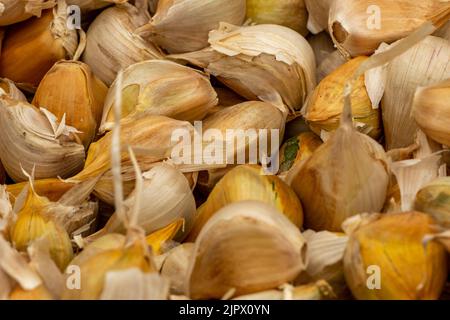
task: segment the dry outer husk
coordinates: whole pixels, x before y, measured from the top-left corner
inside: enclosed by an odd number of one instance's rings
[[[135,6],[129,3],[126,3],[106,9],[100,13],[90,26],[87,33],[87,38],[86,49],[83,55],[83,61],[89,65],[96,76],[109,87],[116,77],[118,71],[127,67],[132,64],[146,60],[153,59],[162,59],[162,54],[157,46],[150,42],[145,40],[135,33],[136,29],[149,21],[150,17],[146,9],[146,0],[137,0]],[[110,40],[114,37],[114,41]]]
[[[358,299],[372,299],[403,300],[416,299],[425,300],[438,298],[445,284],[447,276],[446,259],[446,252],[444,247],[438,243],[432,241],[423,246],[423,241],[426,235],[436,233],[434,228],[435,222],[431,217],[423,213],[415,212],[393,214],[377,215],[362,219],[349,235],[349,241],[344,258],[344,268],[347,282],[354,296]],[[367,285],[372,283],[368,277],[373,273],[366,273],[368,266],[377,266],[380,273],[374,275],[381,278],[380,288],[372,291]],[[370,218],[369,222],[363,221]]]
[[[307,12],[304,0],[247,0],[247,18],[251,20],[251,22],[258,24],[274,24],[286,26],[298,32],[304,36],[309,32],[306,27],[308,18],[308,12]]]
[[[425,0],[418,3],[414,0],[400,0],[395,2],[388,0],[380,0],[375,3],[367,0],[350,0],[346,1],[334,1],[330,10],[329,23],[329,31],[338,49],[345,55],[355,57],[361,55],[370,55],[383,43],[391,43],[407,36],[426,22],[432,22],[435,26],[439,27],[446,23],[450,17],[450,2],[446,0],[441,1],[431,0]]]
[[[173,58],[186,60],[193,64],[203,68],[233,90],[249,100],[260,100],[271,103],[283,110],[287,107],[292,113],[301,109],[306,97],[316,86],[314,54],[309,44],[301,35],[286,27],[275,25],[259,25],[239,27],[228,24],[222,23],[218,29],[210,32],[209,39],[210,47],[202,51],[185,54],[170,56]]]
[[[414,143],[414,137],[418,128],[416,123],[412,114],[412,110],[414,95],[418,87],[432,85],[444,80],[450,78],[450,65],[448,57],[450,56],[450,43],[443,39],[432,36],[428,36],[406,52],[392,60],[386,68],[386,83],[383,98],[381,103],[386,142],[388,150],[392,149],[406,147]]]
[[[224,296],[238,296],[275,288],[294,279],[305,266],[305,242],[298,228],[285,217],[269,205],[255,201],[245,201],[233,204],[222,209],[205,225],[196,241],[193,255],[190,262],[187,285],[190,298],[197,299],[220,298]]]
[[[210,83],[207,76],[193,69],[169,61],[157,60],[150,60],[131,65],[124,70],[122,86],[120,89],[115,80],[108,93],[104,106],[102,123],[100,132],[111,129],[114,121],[112,107],[115,102],[118,90],[122,91],[123,100],[122,111],[122,120],[131,121],[136,117],[146,114],[162,115],[181,120],[191,121],[203,119],[206,115],[217,103],[217,95]]]
[[[445,39],[449,41],[450,41],[450,21],[448,22],[433,34],[434,35]]]
[[[67,0],[68,5],[74,5],[78,6],[81,10],[82,14],[83,13],[103,8],[110,6],[114,4],[121,4],[126,2],[129,0]]]
[[[202,49],[208,46],[208,33],[218,27],[220,22],[224,22],[236,25],[240,25],[244,22],[246,9],[246,0],[159,0],[156,11],[149,24],[139,29],[138,33],[144,37],[149,39],[159,45],[170,53],[177,53],[190,52]]]
[[[328,29],[328,20],[330,8],[335,0],[305,0],[306,5],[308,13],[308,20],[307,24],[308,30],[314,34],[316,34]]]
[[[2,131],[0,142],[0,158],[9,176],[16,182],[28,180],[21,168],[28,172],[35,170],[35,177],[39,179],[57,177],[67,178],[78,172],[83,167],[85,154],[83,145],[78,142],[75,129],[62,123],[58,123],[53,115],[44,109],[39,110],[32,105],[25,102],[16,101],[5,98],[0,98],[0,127]]]
[[[220,209],[232,203],[249,200],[260,201],[276,208],[279,212],[285,216],[295,225],[300,228],[303,223],[303,213],[302,206],[292,189],[279,178],[273,175],[264,175],[262,167],[254,165],[243,165],[235,168],[226,174],[216,185],[206,201],[198,210],[194,226],[188,238],[190,241],[194,241],[204,227],[208,220],[215,216]]]
[[[40,81],[56,61],[63,59],[77,59],[84,46],[83,40],[79,41],[78,35],[76,30],[70,30],[67,26],[67,14],[66,10],[67,6],[63,0],[58,0],[58,5],[52,10],[46,10],[40,18],[34,18],[13,26],[9,29],[2,45],[2,51],[0,57],[0,76],[5,77],[25,87],[29,90],[36,88]]]
[[[449,105],[450,97],[450,78],[437,84],[426,87],[418,88],[415,93],[412,111],[415,120],[418,125],[429,137],[438,142],[445,145],[450,146],[450,109]]]
[[[27,100],[25,96],[16,86],[11,80],[4,78],[0,80],[0,96],[5,96],[11,99],[26,102]]]
[[[338,68],[322,80],[309,97],[302,112],[304,117],[314,132],[320,135],[322,131],[330,132],[335,130],[339,125],[339,121],[344,105],[344,97],[342,93],[348,80],[365,60],[369,59],[366,57],[359,57],[351,60]],[[353,86],[353,90],[351,96],[353,120],[362,132],[366,133],[371,137],[376,140],[381,136],[381,119],[379,110],[372,107],[372,103],[369,96],[366,88],[364,75],[361,75]]]
[[[80,131],[79,136],[86,148],[95,138],[102,114],[104,100],[107,92],[107,87],[99,80],[94,75],[88,65],[77,61],[59,61],[54,65],[44,77],[40,83],[32,102],[38,108],[43,107],[51,112],[57,117],[59,122],[64,117],[66,123]]]
[[[0,4],[0,26],[4,26],[9,25],[23,21],[28,19],[33,16],[40,17],[43,10],[50,9],[56,5],[56,0],[4,0]]]

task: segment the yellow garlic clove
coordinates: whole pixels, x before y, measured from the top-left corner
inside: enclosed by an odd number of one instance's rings
[[[44,10],[49,9],[55,6],[56,2],[55,0],[2,0],[2,10],[0,14],[0,26],[4,26],[14,24],[28,19],[34,16],[40,17],[43,11]]]
[[[169,61],[155,60],[151,60],[131,65],[124,70],[121,89],[115,81],[112,85],[105,100],[102,123],[100,133],[112,129],[114,121],[113,106],[119,89],[122,93],[122,121],[131,121],[135,118],[146,114],[161,115],[180,120],[193,121],[203,119],[212,107],[217,104],[217,96],[209,81],[207,76],[193,69]]]
[[[169,0],[159,0],[156,11],[149,24],[143,27],[139,32],[145,37],[150,39],[171,53],[191,52],[202,49],[208,46],[208,33],[212,30],[218,27],[220,22],[225,22],[233,24],[240,25],[244,22],[245,16],[245,4],[246,0],[179,0],[175,1]]]
[[[417,29],[423,24],[428,21],[439,27],[449,20],[450,14],[450,6],[447,1],[424,0],[419,7],[416,0],[399,0],[394,2],[389,0],[381,0],[376,2],[365,0],[349,0],[347,1],[334,1],[329,14],[329,31],[336,45],[341,52],[348,56],[371,55],[378,47],[382,43],[391,43],[405,37]],[[399,15],[403,19],[398,19]]]
[[[280,150],[280,169],[279,173],[283,173],[288,171],[297,163],[299,163],[309,158],[313,153],[322,143],[319,137],[313,133],[309,132],[304,132],[287,140],[283,145]]]
[[[147,6],[146,1],[137,0],[134,5],[127,2],[120,5],[111,7],[102,11],[91,24],[87,32],[87,37],[86,48],[83,54],[83,61],[89,65],[96,76],[109,87],[114,80],[119,70],[123,69],[132,64],[146,60],[153,59],[159,59],[163,57],[162,53],[157,46],[150,42],[145,40],[135,33],[136,29],[149,21],[150,17],[147,11]],[[112,38],[116,40],[111,41]]]
[[[450,146],[450,128],[449,124],[450,118],[450,80],[446,80],[440,83],[426,87],[417,89],[414,97],[413,108],[413,115],[418,125],[427,136],[440,143],[445,145]]]
[[[36,17],[11,27],[6,35],[2,45],[2,51],[0,57],[0,76],[7,78],[28,88],[36,88],[41,80],[54,63],[62,59],[71,59],[75,57],[78,45],[78,38],[76,30],[70,30],[66,25],[67,18],[66,5],[63,0],[58,0],[58,6],[51,10],[46,10],[39,19]]]
[[[361,64],[369,58],[366,57],[359,57],[351,60],[338,68],[320,82],[309,98],[306,106],[302,113],[313,131],[319,135],[324,131],[328,132],[336,130],[338,128],[344,105],[344,99],[343,92],[347,81],[356,71]],[[380,138],[381,134],[381,118],[379,109],[374,109],[366,88],[364,74],[357,81],[354,85],[351,97],[353,118],[354,122],[362,126],[361,131],[365,132],[374,139]]]
[[[193,229],[189,235],[188,240],[194,241],[204,227],[207,222],[215,216],[220,209],[232,203],[249,200],[260,201],[277,209],[281,214],[285,216],[295,225],[300,228],[303,223],[303,214],[302,205],[293,191],[288,185],[275,175],[264,175],[261,167],[254,165],[243,165],[235,168],[226,174],[217,184],[209,196],[207,201],[197,210],[197,215]]]
[[[82,133],[78,134],[86,149],[95,137],[101,119],[104,101],[108,89],[101,81],[97,79],[91,71],[88,65],[81,62],[73,61],[59,61],[49,70],[40,83],[35,95],[32,103],[37,107],[41,107],[45,108],[51,112],[57,117],[60,122],[64,115],[67,124],[76,128]]]
[[[298,228],[272,206],[256,201],[244,201],[226,206],[222,209],[205,225],[195,243],[194,253],[191,259],[188,274],[187,289],[191,299],[206,299],[236,296],[248,294],[275,288],[287,282],[292,281],[305,266],[305,242]]]
[[[414,206],[416,210],[429,214],[441,225],[445,228],[450,228],[450,177],[442,177],[431,182],[425,186],[417,193]]]
[[[25,251],[33,241],[43,237],[48,240],[50,256],[60,269],[64,270],[67,265],[73,257],[72,245],[68,233],[64,228],[49,211],[51,203],[48,199],[37,195],[33,189],[30,189],[22,208],[18,211],[16,220],[12,226],[10,232],[11,241],[19,251]]]
[[[347,282],[354,296],[358,299],[406,300],[415,299],[426,300],[439,298],[447,278],[446,257],[446,249],[440,244],[433,241],[424,246],[424,236],[435,233],[434,227],[435,223],[431,217],[423,213],[415,212],[380,215],[372,221],[356,229],[350,236],[344,258],[344,268]]]
[[[36,179],[61,177],[66,178],[78,172],[83,167],[85,154],[83,145],[78,142],[75,129],[62,123],[58,123],[53,115],[44,109],[39,110],[32,105],[25,102],[11,100],[3,97],[0,100],[0,128],[2,139],[0,139],[0,158],[8,174],[14,181],[19,182],[27,179],[22,170],[30,173],[34,170]]]
[[[307,23],[308,13],[306,9],[305,2],[304,0],[247,0],[247,18],[253,22],[259,24],[273,24],[286,26],[296,31],[305,36],[308,32],[306,27]]]
[[[71,289],[66,287],[63,293],[63,299],[80,300],[86,300],[99,299],[103,291],[107,273],[113,271],[129,270],[135,267],[145,273],[149,273],[155,271],[151,258],[148,254],[147,247],[145,241],[135,240],[127,244],[124,237],[121,237],[111,243],[112,235],[107,235],[107,241],[101,238],[86,247],[89,254],[80,255],[70,262],[69,266],[79,268],[80,282],[80,289]],[[70,274],[65,278],[69,281]],[[103,242],[98,246],[97,241]]]

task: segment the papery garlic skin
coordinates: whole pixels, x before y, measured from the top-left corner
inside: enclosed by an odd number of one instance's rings
[[[33,16],[40,17],[43,10],[50,9],[56,5],[56,0],[2,0],[0,3],[0,26],[5,26],[20,22],[28,19]]]
[[[308,13],[308,20],[307,24],[308,30],[314,34],[320,33],[328,28],[328,21],[329,13],[332,3],[336,0],[304,0]]]
[[[202,120],[206,115],[217,103],[217,95],[210,83],[209,78],[196,70],[169,61],[159,60],[149,60],[134,64],[125,69],[123,73],[122,88],[118,87],[117,79],[114,81],[106,97],[103,111],[102,124],[100,128],[101,133],[112,129],[114,120],[113,109],[118,90],[122,90],[122,121],[130,121],[145,114],[154,115],[161,115],[176,119],[189,121]]]
[[[286,26],[298,32],[304,36],[308,33],[306,26],[308,18],[308,12],[307,12],[304,0],[247,0],[247,18],[253,22],[259,24],[274,24]]]
[[[446,254],[445,248],[439,243],[432,241],[424,245],[423,240],[426,235],[433,234],[435,222],[431,217],[423,213],[414,212],[380,215],[378,219],[359,228],[350,235],[344,258],[344,268],[347,282],[353,294],[357,299],[368,300],[411,300],[418,299],[423,300],[438,299],[447,279]],[[370,274],[366,273],[370,269]]]
[[[220,22],[225,22],[237,25],[240,25],[244,22],[246,9],[246,0],[159,0],[156,11],[149,24],[140,29],[140,34],[144,37],[152,40],[170,53],[177,53],[190,52],[202,49],[208,46],[208,33],[218,27]]]
[[[232,296],[243,295],[275,288],[286,282],[292,281],[305,266],[304,254],[305,245],[304,240],[298,228],[271,206],[257,201],[245,201],[233,204],[222,209],[205,225],[195,243],[194,253],[191,258],[186,285],[190,298],[195,299],[202,299],[221,298],[232,291]]]
[[[101,12],[91,24],[87,32],[87,39],[86,48],[83,55],[83,61],[90,66],[96,76],[109,87],[116,77],[118,71],[127,67],[132,64],[146,60],[153,59],[161,59],[163,56],[159,48],[151,42],[145,40],[135,33],[136,29],[149,21],[150,17],[145,7],[141,8],[127,3],[108,8]],[[110,41],[112,36],[115,41]]]

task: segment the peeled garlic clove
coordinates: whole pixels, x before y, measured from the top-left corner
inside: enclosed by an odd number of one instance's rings
[[[306,9],[304,0],[247,0],[247,18],[253,22],[259,24],[274,24],[286,26],[296,31],[305,36],[308,32],[306,28],[308,13]]]
[[[77,142],[78,138],[74,134],[74,128],[67,126],[63,123],[57,123],[51,114],[45,113],[44,110],[38,111],[34,106],[24,102],[10,100],[5,98],[0,98],[0,128],[2,139],[0,139],[0,158],[9,176],[15,181],[24,181],[28,179],[23,173],[22,168],[28,172],[35,171],[35,177],[39,179],[57,177],[67,178],[79,171],[83,166],[85,154],[83,146]]]
[[[344,105],[344,99],[343,92],[347,81],[356,71],[361,64],[369,58],[366,57],[359,57],[351,60],[338,68],[320,82],[311,95],[308,100],[305,108],[302,112],[307,122],[315,133],[320,135],[323,130],[327,132],[336,130],[339,124]],[[381,134],[381,119],[379,110],[372,108],[372,104],[365,85],[364,74],[357,81],[354,85],[351,97],[353,120],[363,126],[362,130],[374,139],[378,139]]]
[[[279,178],[274,175],[264,175],[261,167],[254,165],[243,165],[235,168],[225,175],[216,185],[206,201],[198,210],[194,226],[189,236],[189,240],[194,240],[204,227],[208,220],[212,219],[218,212],[222,208],[232,203],[249,200],[261,201],[276,208],[280,213],[288,218],[296,227],[301,227],[303,223],[303,214],[302,205],[291,188]]]
[[[319,137],[313,133],[309,132],[305,132],[300,134],[289,139],[285,142],[280,150],[280,169],[279,173],[283,173],[289,171],[295,164],[303,161],[310,157],[313,153],[322,143]]]
[[[210,32],[209,38],[210,48],[197,52],[170,56],[173,58],[185,60],[205,68],[207,72],[215,76],[224,84],[248,100],[261,100],[272,104],[283,110],[287,107],[292,113],[301,109],[306,97],[314,88],[316,84],[315,75],[315,63],[314,54],[308,42],[300,35],[291,29],[277,25],[259,25],[239,27],[222,23],[218,29]]]
[[[189,295],[191,299],[202,299],[221,298],[232,291],[234,297],[275,288],[287,282],[292,281],[305,266],[305,242],[298,228],[271,206],[257,201],[244,201],[229,205],[222,209],[205,225],[196,241],[193,255],[190,262],[187,285]]]
[[[442,177],[431,182],[422,188],[417,194],[415,200],[414,209],[429,214],[441,225],[445,228],[450,228],[450,177]]]
[[[181,240],[191,229],[195,219],[196,213],[196,206],[194,197],[189,184],[185,177],[179,170],[172,166],[165,164],[158,164],[149,171],[144,174],[144,180],[142,189],[139,195],[135,189],[124,202],[125,209],[131,210],[135,202],[137,197],[141,197],[139,210],[137,214],[137,223],[147,235],[167,226],[177,220],[184,219],[184,227],[182,231],[178,233],[176,239]],[[103,231],[111,233],[116,232],[124,232],[125,228],[117,215],[113,215],[108,221]]]
[[[328,29],[328,20],[330,8],[334,0],[304,0],[308,13],[308,20],[307,24],[308,30],[314,34],[321,32]]]
[[[278,290],[270,290],[247,295],[237,297],[232,300],[327,300],[335,298],[332,287],[325,281],[322,280],[315,283],[313,283],[294,287],[286,285]]]
[[[17,100],[26,102],[27,100],[25,96],[15,85],[11,80],[4,78],[0,80],[0,96],[6,96],[14,100]]]
[[[171,292],[173,294],[182,295],[186,295],[185,289],[185,285],[188,271],[189,263],[193,253],[194,249],[194,243],[185,243],[176,247],[168,252],[161,269],[161,275],[166,278],[170,280]]]
[[[450,42],[443,39],[432,36],[428,36],[405,53],[391,61],[387,67],[387,80],[385,92],[381,103],[383,119],[387,148],[390,149],[406,147],[414,143],[414,137],[418,129],[417,124],[412,114],[414,95],[419,86],[426,86],[433,85],[450,78],[450,64],[448,64],[448,58],[450,55]],[[426,120],[429,123],[436,119],[435,115],[437,111],[433,111]],[[419,120],[418,124],[425,125],[420,119],[420,110],[418,109],[416,114]],[[420,99],[420,90],[417,98]]]
[[[80,289],[75,290],[71,289],[66,286],[62,296],[63,299],[78,300],[88,300],[99,299],[104,289],[107,273],[113,271],[129,270],[135,267],[146,274],[155,271],[150,255],[149,257],[145,242],[136,240],[126,245],[124,237],[123,241],[121,245],[115,245],[110,248],[101,250],[97,249],[98,245],[94,242],[85,248],[90,254],[76,256],[70,263],[69,267],[75,267],[79,268],[80,282]],[[70,276],[70,272],[66,277],[68,282]],[[101,237],[98,241],[105,242]],[[91,245],[96,249],[90,249]],[[91,254],[94,250],[97,254]],[[110,238],[112,236],[108,235],[106,237]],[[103,243],[100,247],[104,247]]]
[[[350,236],[344,258],[344,268],[347,282],[354,296],[358,299],[417,300],[438,299],[447,279],[446,258],[446,249],[440,244],[433,241],[423,245],[424,236],[434,233],[434,220],[427,214],[416,212],[394,214],[379,215],[377,219],[357,229]]]
[[[246,8],[245,7],[246,0],[159,0],[156,11],[149,24],[140,29],[140,33],[145,37],[150,39],[171,53],[191,52],[202,49],[208,46],[208,33],[212,30],[218,27],[220,22],[225,22],[237,25],[241,25],[244,21]]]
[[[63,0],[58,0],[58,5],[52,10],[46,10],[40,18],[34,18],[9,28],[2,45],[2,51],[0,57],[0,76],[5,77],[15,82],[31,88],[37,87],[40,81],[56,61],[63,59],[71,59],[75,57],[78,46],[78,38],[76,30],[70,30],[67,26],[67,6]]]
[[[450,118],[450,108],[449,104],[450,98],[450,79],[434,85],[417,89],[414,98],[413,108],[412,108],[414,118],[419,126],[424,132],[426,134],[434,140],[445,145],[450,146],[450,128],[449,124]]]
[[[405,37],[420,27],[428,20],[438,27],[447,22],[450,16],[450,6],[447,1],[425,0],[418,6],[416,0],[401,0],[393,2],[389,0],[382,0],[375,3],[367,0],[350,0],[345,2],[339,1],[334,1],[330,11],[329,22],[329,31],[336,45],[341,52],[347,56],[371,55],[378,47],[382,43],[391,43]],[[397,18],[402,16],[402,20]]]
[[[40,83],[35,95],[32,103],[37,107],[42,107],[53,113],[57,117],[59,121],[64,117],[67,124],[76,128],[81,132],[79,136],[85,147],[88,147],[95,137],[102,114],[104,100],[108,89],[102,82],[95,77],[88,65],[81,62],[73,61],[59,61],[49,70]]]
[[[4,26],[14,24],[28,19],[34,16],[40,17],[43,10],[49,9],[55,6],[56,2],[55,0],[4,0],[1,2],[0,13],[0,26]]]
[[[36,194],[31,187],[22,208],[18,211],[16,220],[12,226],[10,232],[11,241],[19,251],[26,251],[31,242],[44,236],[48,242],[50,255],[53,260],[60,269],[64,270],[67,265],[73,257],[72,245],[68,234],[64,228],[49,211],[51,204],[49,200]]]
[[[150,60],[129,66],[123,73],[121,89],[115,80],[105,100],[102,123],[100,132],[113,129],[114,115],[113,108],[118,90],[122,91],[122,120],[129,121],[144,114],[162,115],[181,120],[191,121],[203,119],[212,107],[217,104],[217,95],[211,85],[207,76],[193,69],[169,61],[157,60]]]
[[[150,42],[145,40],[135,33],[136,29],[149,21],[150,17],[146,9],[145,1],[137,1],[136,6],[126,3],[106,9],[99,14],[90,26],[87,32],[87,39],[86,48],[83,55],[83,61],[89,65],[96,76],[109,87],[116,77],[118,71],[127,67],[132,64],[146,60],[153,59],[159,59],[163,57],[157,46]],[[111,41],[112,38],[116,40]]]
[[[381,145],[366,135],[358,132],[352,127],[351,118],[344,123],[341,118],[341,126],[331,135],[329,139],[314,152],[311,157],[307,159],[299,169],[292,173],[291,185],[302,203],[305,214],[305,226],[318,231],[326,230],[331,231],[341,231],[341,224],[348,217],[364,212],[377,212],[382,209],[387,193],[390,176],[388,166],[389,161]]]

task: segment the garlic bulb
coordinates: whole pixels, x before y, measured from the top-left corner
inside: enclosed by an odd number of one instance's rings
[[[254,165],[242,165],[235,168],[226,174],[216,185],[205,203],[199,208],[193,229],[189,236],[189,240],[194,240],[204,227],[208,220],[217,214],[218,210],[232,203],[242,201],[251,200],[260,201],[276,208],[282,214],[288,218],[296,227],[301,227],[303,223],[303,215],[302,206],[292,189],[279,178],[273,175],[264,175],[261,167]]]
[[[121,144],[125,145],[127,144],[138,151],[142,150],[142,152],[137,152],[137,157],[141,170],[145,172],[149,170],[159,162],[164,160],[170,157],[172,150],[179,141],[172,141],[172,135],[175,130],[183,130],[193,135],[194,128],[190,123],[176,120],[161,116],[153,116],[149,115],[128,123],[123,124],[121,132]],[[110,132],[90,146],[85,165],[83,170],[78,174],[70,179],[69,182],[80,182],[90,178],[101,176],[95,187],[95,193],[103,202],[114,204],[114,196],[111,169],[111,159],[108,151],[112,144],[112,132]],[[124,195],[127,196],[134,190],[135,175],[134,170],[127,152],[123,149],[122,156],[122,177],[124,184]]]
[[[352,124],[351,113],[344,111],[340,126],[329,138],[326,142],[322,145],[296,170],[292,171],[291,185],[301,200],[304,210],[306,227],[319,231],[325,230],[332,231],[340,231],[342,222],[348,217],[364,212],[377,212],[382,209],[387,193],[390,178],[388,166],[388,159],[381,145],[366,135],[356,131]]]
[[[55,0],[3,0],[0,4],[0,26],[4,26],[9,25],[23,21],[28,19],[34,16],[40,17],[43,10],[49,9],[55,6],[56,2]]]
[[[274,24],[286,26],[296,31],[305,36],[308,32],[306,26],[308,17],[308,13],[306,9],[304,0],[247,0],[247,18],[253,22],[259,24]]]
[[[106,98],[100,132],[111,129],[114,122],[114,115],[113,108],[118,90],[122,90],[122,120],[129,121],[144,114],[150,114],[167,116],[175,119],[191,121],[203,119],[211,108],[217,104],[217,95],[206,76],[195,70],[169,61],[157,60],[149,60],[129,66],[123,73],[122,87],[118,88],[117,80],[113,83]]]
[[[450,128],[449,124],[450,118],[450,109],[449,105],[450,97],[450,79],[449,79],[434,85],[417,89],[414,98],[413,106],[412,110],[414,118],[419,126],[429,137],[442,144],[450,146]]]
[[[69,5],[75,5],[79,7],[83,13],[103,8],[110,6],[114,4],[122,4],[127,2],[129,0],[66,0]]]
[[[348,80],[356,71],[362,63],[368,59],[367,57],[359,57],[351,60],[338,68],[328,76],[324,78],[314,90],[307,102],[305,108],[302,112],[304,117],[314,132],[320,135],[322,131],[334,131],[339,125],[339,121],[344,105],[344,97],[343,92],[345,85]],[[372,104],[365,85],[364,74],[357,81],[353,88],[351,97],[352,101],[352,107],[353,119],[357,124],[362,132],[366,133],[374,139],[378,139],[381,134],[381,119],[379,110],[372,108]]]
[[[141,198],[141,204],[137,216],[137,224],[148,234],[166,226],[180,218],[184,220],[183,232],[179,233],[176,239],[180,240],[191,230],[196,214],[196,209],[195,200],[188,182],[185,176],[176,168],[167,164],[158,164],[149,171],[143,174],[144,181],[140,195],[135,189],[124,202],[125,209],[131,210],[135,202],[137,197]],[[101,232],[114,233],[124,232],[124,226],[115,214],[108,221],[106,225]]]
[[[10,99],[15,100],[26,102],[27,100],[25,96],[15,85],[11,80],[4,78],[0,80],[0,97],[5,96],[9,97]]]
[[[269,205],[255,201],[243,201],[225,207],[215,214],[204,227],[196,241],[188,272],[187,286],[190,299],[202,299],[221,298],[225,296],[238,296],[275,288],[294,279],[305,266],[305,242],[299,230],[285,217]]]
[[[318,136],[311,132],[305,132],[300,134],[289,139],[285,142],[280,150],[280,170],[279,174],[289,171],[294,165],[299,163],[309,158],[313,153],[322,143],[322,142]]]
[[[450,177],[441,177],[425,185],[417,194],[414,206],[415,210],[429,214],[441,225],[445,228],[450,228]]]
[[[334,0],[304,0],[309,15],[307,24],[308,30],[314,34],[316,34],[328,29],[328,22],[329,12],[331,7]]]
[[[57,217],[50,212],[51,202],[47,199],[36,194],[32,187],[30,188],[22,208],[18,211],[16,220],[11,228],[10,234],[11,240],[15,247],[20,251],[25,251],[31,242],[43,237],[48,241],[49,245],[50,255],[60,270],[64,270],[67,265],[73,257],[72,245],[69,236],[67,232],[57,219]]]
[[[67,178],[76,173],[83,167],[85,154],[83,145],[78,142],[79,140],[75,133],[77,132],[74,128],[67,126],[62,122],[58,123],[53,115],[44,109],[40,111],[29,103],[0,98],[0,126],[1,130],[0,149],[0,158],[9,176],[16,182],[27,180],[21,168],[30,173],[34,170],[36,179],[59,177]]]
[[[67,6],[63,0],[58,0],[58,5],[52,10],[46,10],[40,18],[33,18],[28,21],[13,26],[9,28],[2,45],[2,51],[0,57],[0,76],[5,77],[30,89],[35,88],[46,73],[58,60],[76,58],[79,53],[77,50],[79,45],[77,31],[69,29],[67,25]]]
[[[424,246],[423,241],[425,236],[434,233],[433,225],[435,223],[431,217],[425,214],[417,212],[380,215],[371,222],[356,228],[354,232],[350,234],[349,240],[344,257],[344,269],[347,282],[353,294],[357,299],[370,300],[376,299],[401,300],[417,299],[426,300],[439,298],[440,294],[447,279],[446,252],[443,246],[436,242],[430,242]]]
[[[194,249],[194,243],[185,243],[176,247],[168,252],[164,262],[161,271],[161,275],[166,278],[170,279],[171,293],[176,294],[182,295],[186,294],[185,289],[185,285],[188,271],[189,263],[193,253]]]
[[[446,23],[450,17],[450,5],[447,1],[423,0],[419,6],[416,0],[398,0],[394,2],[389,0],[382,0],[375,2],[367,0],[350,0],[346,1],[334,1],[330,10],[329,23],[329,31],[336,45],[341,52],[347,56],[371,55],[377,49],[381,43],[391,43],[405,37],[417,29],[423,24],[428,21],[439,27]]]
[[[426,86],[436,84],[446,79],[450,78],[450,65],[447,60],[450,55],[450,42],[443,39],[432,36],[428,36],[405,53],[391,61],[386,68],[387,78],[384,94],[381,104],[387,148],[390,149],[406,147],[414,143],[414,137],[418,128],[412,114],[414,95],[419,86]],[[433,112],[426,121],[430,124],[435,118]],[[420,121],[419,109],[416,114]]]
[[[88,65],[81,62],[73,61],[59,61],[54,65],[44,77],[40,83],[33,100],[33,106],[45,108],[51,112],[61,121],[63,116],[67,124],[74,127],[81,132],[79,136],[85,147],[88,147],[95,137],[102,113],[104,100],[107,92],[107,87],[93,75]]]
[[[139,34],[146,38],[150,39],[171,53],[175,53],[190,52],[202,49],[208,46],[208,33],[212,30],[217,28],[221,22],[225,22],[237,25],[241,25],[244,22],[246,9],[246,0],[159,0],[157,9],[150,22],[139,30]]]
[[[170,57],[186,60],[203,68],[233,90],[248,100],[260,100],[271,103],[281,109],[287,108],[293,113],[300,110],[307,96],[314,88],[316,83],[315,76],[315,61],[314,54],[308,42],[300,35],[291,29],[276,25],[260,25],[239,27],[223,23],[218,29],[210,32],[209,38],[210,48],[197,52],[186,54],[174,55]]]
[[[156,45],[143,39],[135,32],[137,28],[147,23],[150,17],[146,9],[146,2],[138,0],[136,6],[126,3],[106,9],[100,13],[90,26],[87,33],[87,39],[86,48],[83,55],[83,61],[89,65],[96,76],[109,87],[116,77],[118,71],[127,67],[132,64],[146,60],[162,58],[162,54]],[[112,36],[115,41],[110,41]]]

